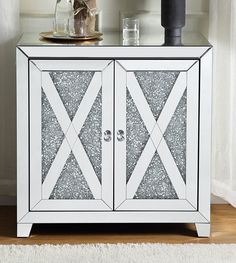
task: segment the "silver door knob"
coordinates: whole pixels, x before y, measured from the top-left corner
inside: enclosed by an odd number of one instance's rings
[[[109,142],[112,140],[112,134],[110,130],[106,130],[104,133],[104,141]]]
[[[125,140],[125,134],[123,130],[118,130],[117,135],[117,140],[121,142]]]

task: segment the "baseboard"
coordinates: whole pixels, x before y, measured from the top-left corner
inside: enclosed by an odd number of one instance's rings
[[[12,179],[0,179],[0,206],[12,206],[16,205],[16,180]],[[211,203],[214,204],[226,204],[229,202],[227,202],[221,198],[216,196],[212,194],[211,199]]]
[[[0,194],[0,206],[16,206],[16,196],[1,196]]]
[[[16,204],[16,196],[10,196],[4,195],[0,195],[0,206],[15,206]],[[228,204],[227,202],[220,198],[213,195],[212,194],[211,203],[214,204]]]
[[[0,179],[0,204],[1,206],[16,205],[16,180],[12,179]]]
[[[211,203],[214,204],[228,204],[228,202],[219,197],[216,196],[212,194],[211,197]]]

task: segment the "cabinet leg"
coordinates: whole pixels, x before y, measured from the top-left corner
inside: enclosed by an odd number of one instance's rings
[[[18,223],[17,226],[17,237],[29,237],[31,229],[32,229],[32,225],[34,224],[28,224]]]
[[[198,224],[194,224],[196,225],[196,229],[198,234],[198,237],[210,237],[210,223],[196,223]]]

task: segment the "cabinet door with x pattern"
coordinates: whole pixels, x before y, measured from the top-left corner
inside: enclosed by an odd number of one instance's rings
[[[30,157],[30,211],[71,211],[75,210],[80,211],[112,210],[113,206],[113,140],[112,136],[113,124],[113,61],[105,60],[33,60],[29,61],[30,75],[29,99],[30,111],[29,125],[30,129]]]
[[[115,107],[116,120],[115,129],[116,136],[115,147],[116,151],[115,158],[115,210],[165,210],[169,211],[178,210],[189,211],[197,210],[198,157],[198,125],[199,81],[199,60],[121,60],[116,62]]]

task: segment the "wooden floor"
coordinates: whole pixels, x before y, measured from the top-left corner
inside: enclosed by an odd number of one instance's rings
[[[30,238],[16,238],[16,207],[0,207],[0,244],[66,244],[97,243],[140,243],[144,242],[159,243],[236,243],[236,209],[228,205],[212,205],[212,233],[210,238],[198,238],[196,232],[194,224],[79,224],[71,225],[67,224],[41,225],[34,225],[31,234]]]

